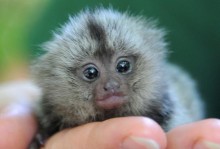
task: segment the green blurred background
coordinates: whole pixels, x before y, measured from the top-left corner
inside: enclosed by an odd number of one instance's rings
[[[220,0],[215,0],[209,1],[205,0],[183,1],[171,0],[167,1],[155,0],[150,1],[144,0],[115,0],[109,1],[105,0],[95,0],[91,1],[87,0],[81,0],[80,2],[76,0],[64,0],[60,1],[56,0],[22,0],[18,1],[14,0],[0,0],[0,81],[6,80],[10,79],[11,74],[20,76],[19,70],[25,71],[30,60],[40,54],[39,47],[40,44],[50,39],[52,35],[52,31],[59,27],[67,20],[69,15],[75,14],[85,7],[94,7],[102,5],[108,7],[110,3],[115,8],[123,11],[128,10],[135,14],[139,14],[159,20],[159,26],[166,28],[168,31],[167,41],[170,43],[169,48],[171,52],[169,60],[181,66],[190,73],[193,78],[197,81],[198,88],[206,104],[207,111],[207,117],[216,117],[220,118],[220,95],[219,91],[220,79],[220,65],[219,61],[220,57]]]

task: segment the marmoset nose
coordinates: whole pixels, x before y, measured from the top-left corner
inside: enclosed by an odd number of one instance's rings
[[[104,86],[104,90],[107,91],[113,91],[111,92],[119,91],[117,90],[121,87],[120,86],[119,82],[113,79],[111,79],[107,81]]]

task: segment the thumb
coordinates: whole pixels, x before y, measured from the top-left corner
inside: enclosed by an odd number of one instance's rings
[[[27,148],[27,147],[31,141],[37,129],[37,126],[35,118],[32,113],[32,102],[37,99],[40,95],[40,91],[35,85],[28,81],[15,81],[10,83],[0,84],[0,148],[3,149],[22,149]]]
[[[126,117],[122,118],[116,118],[107,120],[103,122],[97,122],[91,123],[71,129],[67,129],[58,133],[49,139],[45,146],[45,149],[64,149],[62,148],[69,149],[95,149],[99,148],[104,149],[134,149],[132,148],[141,149],[164,149],[166,146],[166,138],[164,133],[160,126],[155,123],[155,122],[148,118],[140,117]]]

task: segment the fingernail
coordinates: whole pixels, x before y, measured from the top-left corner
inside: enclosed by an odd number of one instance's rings
[[[220,144],[208,141],[199,141],[194,147],[194,149],[220,149]]]
[[[20,116],[28,114],[32,113],[31,112],[31,108],[29,104],[27,103],[14,103],[9,105],[3,109],[2,110],[0,116],[1,117],[9,117]]]
[[[122,142],[122,146],[121,149],[159,149],[159,146],[157,142],[151,139],[144,138],[140,137],[131,136],[124,140],[123,144]]]

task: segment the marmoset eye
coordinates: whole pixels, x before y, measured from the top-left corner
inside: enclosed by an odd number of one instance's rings
[[[131,65],[129,61],[125,60],[120,60],[117,65],[116,68],[117,72],[124,74],[126,74],[130,72],[131,70]]]
[[[99,72],[96,67],[92,66],[90,66],[86,68],[83,72],[84,78],[89,81],[93,81],[99,77]]]

